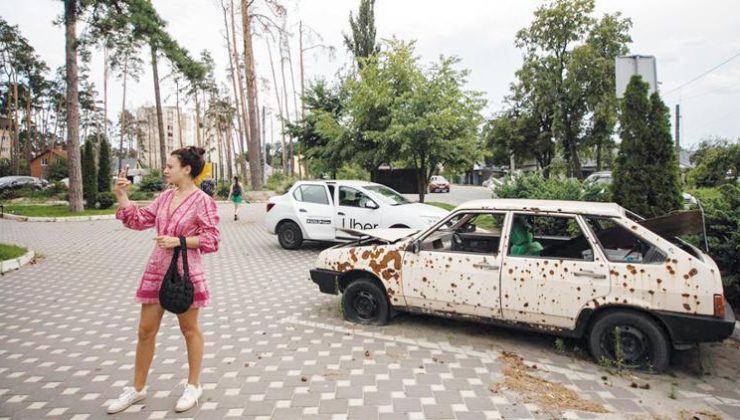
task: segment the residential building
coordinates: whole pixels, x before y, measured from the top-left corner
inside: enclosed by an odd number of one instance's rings
[[[11,130],[12,120],[5,116],[0,115],[0,159],[11,159],[11,149],[12,137]]]
[[[53,148],[45,150],[32,159],[30,163],[30,175],[34,177],[44,178],[48,178],[48,166],[60,159],[67,159],[67,151],[63,149],[62,144],[55,144]]]
[[[160,152],[160,147],[157,120],[156,107],[151,106],[137,108],[136,115],[138,126],[137,145],[139,161],[148,168],[157,168],[161,167]],[[173,150],[193,144],[194,126],[192,115],[181,108],[179,122],[178,117],[177,108],[172,106],[166,106],[162,108],[164,126],[166,154],[169,155]]]

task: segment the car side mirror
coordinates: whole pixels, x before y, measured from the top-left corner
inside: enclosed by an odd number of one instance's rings
[[[377,209],[379,207],[375,202],[371,201],[367,201],[366,203],[365,201],[365,208],[373,209]]]
[[[421,240],[417,240],[414,240],[412,244],[412,251],[414,254],[418,254],[420,252],[421,246]]]

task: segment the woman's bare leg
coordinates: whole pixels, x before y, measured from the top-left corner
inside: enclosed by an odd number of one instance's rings
[[[156,341],[156,336],[160,325],[164,310],[159,304],[143,304],[141,308],[140,322],[139,323],[135,362],[134,386],[139,392],[145,385],[154,354]]]
[[[178,315],[178,319],[181,331],[186,341],[189,368],[188,383],[197,386],[199,383],[199,376],[201,368],[204,346],[203,337],[198,322],[198,308],[192,308],[184,313]]]

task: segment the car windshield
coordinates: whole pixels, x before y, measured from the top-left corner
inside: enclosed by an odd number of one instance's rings
[[[394,205],[398,205],[407,204],[411,202],[403,196],[394,190],[382,185],[371,185],[363,187],[367,190],[375,194],[376,197],[381,200],[387,204]]]

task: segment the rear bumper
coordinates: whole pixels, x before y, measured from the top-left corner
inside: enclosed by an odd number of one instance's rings
[[[310,274],[311,280],[318,285],[321,292],[328,294],[338,294],[338,281],[340,273],[336,271],[324,269],[311,269]]]
[[[732,335],[735,327],[735,316],[732,307],[725,301],[725,318],[719,318],[706,316],[656,311],[655,315],[662,320],[668,329],[674,344],[688,344],[721,341]]]

